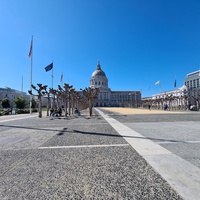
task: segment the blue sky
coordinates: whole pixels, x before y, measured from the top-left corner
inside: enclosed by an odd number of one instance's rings
[[[99,59],[102,69],[106,74],[109,81],[108,83],[111,90],[133,90],[142,91],[142,96],[145,97],[164,91],[173,90],[175,77],[177,81],[177,87],[181,87],[184,83],[184,79],[188,73],[199,70],[200,66],[200,0],[31,0],[0,0],[0,87],[9,87],[26,92],[30,89],[30,59],[28,57],[30,47],[31,37],[33,35],[33,59],[32,84],[41,83],[52,87],[51,71],[45,72],[45,67],[53,61],[54,65],[53,71],[54,75],[53,83],[53,87],[57,89],[57,85],[61,84],[60,79],[62,72],[64,82],[74,86],[75,90],[83,89],[89,86],[89,81],[93,72],[96,68]],[[154,85],[160,79],[161,85]]]

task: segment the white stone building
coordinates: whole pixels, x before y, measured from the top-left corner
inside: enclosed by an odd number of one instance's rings
[[[101,69],[100,62],[98,62],[96,70],[93,72],[90,81],[90,87],[92,87],[99,88],[99,92],[98,97],[95,102],[94,106],[100,107],[107,106],[113,106],[134,107],[138,107],[140,103],[141,97],[141,92],[139,91],[112,91],[108,86],[108,79],[106,76],[105,72]]]
[[[160,104],[160,105],[163,109],[164,105],[167,105],[171,110],[172,108],[177,109],[179,107],[183,108],[187,108],[188,104],[187,92],[187,88],[184,84],[183,86],[177,89],[164,92],[162,92],[158,94],[153,95],[151,101],[152,99],[153,104],[156,105]]]
[[[8,87],[4,88],[0,88],[0,108],[2,108],[1,102],[4,98],[8,98],[10,103],[11,108],[13,108],[15,106],[14,103],[14,98],[19,96],[23,96],[24,98],[28,100],[30,99],[30,95],[28,95],[24,92],[19,91],[14,89],[12,89]]]

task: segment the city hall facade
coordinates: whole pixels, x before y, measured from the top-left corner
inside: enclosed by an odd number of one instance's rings
[[[139,91],[112,91],[108,86],[108,78],[107,78],[105,73],[101,68],[100,62],[98,62],[96,70],[92,73],[92,75],[90,79],[90,87],[95,88],[99,88],[99,90],[98,97],[95,99],[94,106],[99,107],[113,106],[132,107],[138,107],[140,103],[141,99],[141,92]]]

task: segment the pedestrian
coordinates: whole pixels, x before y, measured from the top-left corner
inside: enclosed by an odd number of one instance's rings
[[[149,110],[151,110],[151,105],[149,104],[148,108],[149,106]]]
[[[59,116],[62,116],[62,109],[63,108],[59,107],[58,112]]]

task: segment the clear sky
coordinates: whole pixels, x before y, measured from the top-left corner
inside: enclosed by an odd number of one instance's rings
[[[164,91],[173,90],[174,86],[175,76],[177,81],[177,87],[181,87],[184,83],[184,79],[188,73],[199,70],[200,66],[200,0],[0,0],[0,87],[8,87],[26,92],[30,89],[30,66],[31,60],[28,56],[31,40],[33,34],[33,57],[32,82],[35,86],[38,82],[52,87],[51,71],[45,72],[45,67],[53,61],[54,63],[53,71],[54,75],[53,86],[56,90],[58,84],[61,84],[60,77],[63,72],[63,82],[74,86],[75,90],[83,89],[89,86],[89,81],[93,72],[97,66],[98,60],[100,60],[102,70],[105,72],[108,79],[108,85],[111,90],[133,90],[142,91],[142,96],[145,97]],[[161,85],[155,85],[160,79]]]

